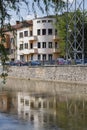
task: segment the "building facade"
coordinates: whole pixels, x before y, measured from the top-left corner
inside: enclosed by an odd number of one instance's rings
[[[8,53],[7,53],[8,54],[9,60],[14,61],[15,59],[17,59],[17,42],[16,39],[18,39],[16,38],[17,35],[16,35],[16,30],[14,29],[12,31],[8,31],[4,33],[6,34],[6,38],[8,36],[8,40],[6,39],[6,42],[7,44],[6,45],[8,45],[8,48],[7,49],[8,49]],[[7,42],[8,41],[8,42]]]
[[[51,60],[55,60],[58,56],[60,52],[59,51],[59,39],[57,33],[57,31],[54,26],[56,21],[54,17],[50,16],[48,17],[43,17],[35,19],[31,20],[33,21],[29,21],[25,24],[26,23],[22,23],[23,25],[17,28],[17,26],[16,25],[17,31],[17,60],[27,61],[34,60],[47,61]]]
[[[15,61],[13,60],[17,59],[17,51],[16,53],[17,49],[17,45],[16,47],[17,43],[17,39],[16,35],[17,37],[16,32],[17,32],[16,28],[13,27],[15,26],[11,26],[5,25],[2,32],[0,36],[0,44],[3,44],[5,49],[6,54],[7,53],[9,60],[13,61],[11,60]],[[1,54],[0,54],[0,55],[3,55]],[[0,52],[1,53],[3,52]]]

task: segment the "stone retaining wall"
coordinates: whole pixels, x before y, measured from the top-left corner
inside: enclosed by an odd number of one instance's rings
[[[20,66],[14,66],[13,68],[13,66],[9,68],[9,72],[8,73],[9,77],[13,77],[23,79],[29,79],[27,80],[34,79],[41,80],[56,81],[64,82],[75,83],[87,83],[87,66],[78,66],[72,65],[74,66],[46,66],[36,67]]]

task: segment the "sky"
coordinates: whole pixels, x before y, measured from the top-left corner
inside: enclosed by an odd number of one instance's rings
[[[11,11],[10,13],[12,17],[11,16],[11,20],[10,22],[13,26],[17,20],[21,20],[19,21],[23,20],[20,18],[23,18],[25,20],[30,20],[34,18],[35,18],[35,16],[32,10],[31,5],[32,7],[31,2],[32,4],[31,0],[27,0],[30,1],[29,5],[29,9],[31,10],[28,10],[25,4],[22,4],[20,7],[21,12],[20,13],[20,17],[15,13],[17,12]],[[47,14],[45,13],[43,14],[38,8],[36,5],[37,17],[45,16]],[[70,5],[74,2],[76,1],[74,0],[68,0],[69,1]],[[85,5],[84,3],[85,7],[85,10],[87,8],[86,4],[87,6],[87,0],[83,0],[85,1]],[[82,0],[76,0],[77,4],[80,3],[81,3]],[[50,14],[53,14],[52,8],[50,11]],[[44,8],[43,3],[41,3],[41,4]],[[63,0],[66,2],[67,0]],[[41,0],[41,1],[42,1],[43,0]]]

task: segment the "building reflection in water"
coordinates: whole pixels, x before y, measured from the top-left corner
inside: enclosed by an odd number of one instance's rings
[[[15,93],[4,92],[0,92],[0,112],[2,112],[9,113],[7,112],[12,113],[17,113],[17,98]]]
[[[28,82],[24,89],[20,89],[18,88],[17,90],[17,84],[15,84],[15,87],[10,86],[9,88],[5,87],[0,93],[0,112],[4,112],[13,114],[18,116],[18,119],[21,120],[23,119],[25,121],[32,122],[35,128],[42,127],[45,125],[54,126],[56,126],[61,129],[68,130],[82,130],[87,129],[87,89],[86,85],[84,86],[79,85],[81,86],[75,85],[75,86],[68,84],[65,88],[64,84],[59,85],[54,83],[49,83],[49,85],[47,81],[46,83],[40,82],[34,82],[33,87],[32,89],[31,85],[32,83],[29,84],[29,82]],[[48,93],[47,93],[45,89],[49,90],[48,91]],[[29,88],[28,88],[28,83],[29,85],[31,87]],[[24,84],[26,83],[23,80]],[[20,88],[21,88],[21,84],[20,83]],[[35,88],[36,86],[37,90]],[[42,87],[43,89],[40,88]],[[52,90],[52,94],[51,92]]]
[[[51,122],[55,122],[56,112],[56,101],[54,97],[43,95],[45,94],[39,95],[41,94],[36,94],[32,95],[34,94],[29,95],[28,93],[19,92],[18,95],[18,114],[20,118],[28,119],[30,121],[37,122],[38,125],[39,122],[43,124],[43,123],[47,122],[47,123]]]
[[[1,93],[0,96],[0,111],[2,112],[6,112],[9,108],[9,98],[6,93]]]

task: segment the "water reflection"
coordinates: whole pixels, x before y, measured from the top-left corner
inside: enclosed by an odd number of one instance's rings
[[[58,86],[57,91],[54,92],[54,88],[56,87],[51,85],[54,85],[54,83],[49,83],[48,82],[48,86],[44,86],[45,85],[47,85],[47,81],[46,83],[42,82],[35,82],[36,86],[38,85],[37,90],[32,91],[32,85],[31,88],[28,88],[28,84],[27,83],[27,87],[23,87],[26,89],[19,89],[18,86],[18,84],[16,84],[17,87],[12,88],[12,90],[10,86],[8,87],[3,87],[5,88],[1,89],[0,96],[0,124],[6,122],[6,120],[9,121],[9,125],[10,124],[8,128],[5,127],[4,129],[2,126],[0,130],[21,130],[23,129],[28,130],[86,130],[87,128],[87,96],[85,91],[84,93],[80,93],[81,90],[83,91],[86,86],[82,87],[84,88],[79,90],[78,89],[79,92],[75,91],[76,89],[77,91],[77,84],[76,87],[71,85],[71,87],[68,84],[68,87],[66,88],[61,84],[59,88],[58,84],[55,85]],[[48,94],[45,90],[44,89],[46,89],[48,90]],[[43,84],[41,92],[41,85]],[[71,89],[72,90],[73,87],[73,91],[68,91]],[[61,87],[65,89],[64,90],[60,88]],[[14,124],[14,128],[12,129],[12,127]],[[51,90],[50,90],[47,88],[51,88]],[[79,86],[78,86],[79,89],[81,87]],[[44,88],[43,90],[43,85],[44,87]],[[8,123],[7,121],[6,125]],[[29,85],[30,86],[31,82]],[[33,88],[34,90],[34,85]],[[52,88],[52,87],[53,87],[53,91]]]
[[[56,112],[56,102],[54,97],[43,95],[36,95],[38,94],[32,95],[32,94],[30,95],[26,93],[18,93],[18,113],[19,117],[26,119],[28,119],[30,121],[37,122],[39,125],[39,121],[42,124],[46,122],[46,123],[50,123],[48,122],[52,123],[55,122]]]

